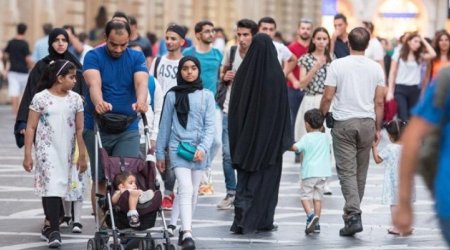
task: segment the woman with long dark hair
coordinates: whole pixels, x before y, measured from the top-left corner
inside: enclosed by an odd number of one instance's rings
[[[394,96],[398,104],[398,118],[406,122],[409,118],[410,110],[418,101],[420,94],[420,84],[422,79],[421,72],[421,64],[427,62],[436,57],[436,53],[431,45],[421,36],[416,32],[414,32],[409,34],[399,52],[397,51],[393,54],[389,77],[388,92],[386,98],[387,101],[393,100]]]
[[[38,61],[33,68],[29,75],[27,83],[19,108],[14,129],[14,132],[16,136],[16,143],[19,148],[23,146],[24,142],[24,134],[28,117],[29,106],[35,94],[36,93],[44,89],[43,84],[45,85],[45,83],[40,83],[44,72],[50,62],[60,59],[64,59],[73,63],[76,67],[76,84],[73,91],[83,96],[86,91],[86,85],[81,70],[82,66],[76,57],[74,56],[68,51],[69,37],[66,31],[61,28],[54,28],[49,35],[48,45],[49,55]]]
[[[304,55],[297,61],[300,68],[300,77],[299,86],[295,86],[304,90],[305,94],[296,117],[295,130],[295,140],[298,141],[306,132],[304,118],[304,114],[309,110],[315,108],[319,108],[323,94],[325,81],[327,73],[327,69],[332,59],[330,53],[330,37],[328,31],[322,27],[318,27],[313,31],[311,43],[308,49],[308,53]]]
[[[429,84],[431,80],[435,79],[435,78],[441,69],[450,66],[450,34],[445,30],[437,31],[433,40],[432,45],[436,53],[436,57],[429,63],[427,68],[427,72],[422,89]]]

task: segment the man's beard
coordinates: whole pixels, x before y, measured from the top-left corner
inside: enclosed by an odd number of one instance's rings
[[[210,40],[204,40],[204,39],[201,41],[205,44],[210,45],[213,43],[212,39]]]
[[[308,35],[306,36],[300,35],[300,38],[305,41],[306,41],[310,40],[310,36]]]

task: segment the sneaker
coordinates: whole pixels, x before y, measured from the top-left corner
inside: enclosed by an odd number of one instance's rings
[[[176,226],[174,225],[168,225],[167,230],[167,231],[169,235],[169,237],[173,237],[175,234]]]
[[[214,194],[214,189],[212,185],[212,183],[203,183],[205,184],[201,184],[199,188],[199,192],[198,190],[199,195],[210,195]]]
[[[149,202],[154,196],[154,194],[153,190],[149,189],[149,190],[143,192],[139,197],[138,203],[142,204]]]
[[[320,233],[320,224],[317,223],[315,226],[314,231],[314,233]]]
[[[182,250],[192,250],[196,249],[194,239],[193,241],[192,237],[185,237],[182,241],[181,246]]]
[[[173,201],[175,197],[174,193],[170,194],[172,195],[164,195],[164,197],[162,201],[162,205],[161,206],[163,210],[172,210],[173,205]]]
[[[217,208],[222,210],[226,210],[233,209],[234,207],[234,205],[235,195],[227,194],[225,198],[217,204]]]
[[[72,217],[66,216],[65,216],[61,219],[60,223],[60,227],[62,228],[66,228],[69,227],[71,223]]]
[[[133,214],[129,216],[128,215],[128,219],[130,227],[135,228],[139,227],[140,225],[139,215],[137,214]]]
[[[313,213],[314,214],[309,215],[307,218],[305,232],[307,234],[313,233],[315,228],[315,226],[319,220],[319,217],[317,216]]]
[[[41,231],[41,235],[40,238],[45,241],[48,241],[48,237],[50,232],[50,226],[45,224],[42,229]]]
[[[341,228],[339,232],[340,236],[347,236],[345,237],[353,236],[357,233],[364,231],[363,230],[363,228],[360,214],[356,215],[346,216],[343,216],[345,225],[343,228]]]
[[[51,248],[59,248],[61,245],[61,239],[60,232],[56,231],[54,231],[50,233],[48,239],[48,247]]]
[[[82,226],[83,228],[82,224],[78,223],[79,222],[75,222],[74,224],[73,222],[72,233],[82,233]]]

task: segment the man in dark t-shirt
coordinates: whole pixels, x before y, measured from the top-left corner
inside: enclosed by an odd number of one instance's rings
[[[347,29],[348,25],[346,16],[342,14],[338,13],[340,14],[335,15],[334,20],[335,33],[333,35],[331,39],[331,51],[334,51],[336,58],[341,58],[349,55],[350,51],[348,45],[348,36]]]
[[[145,37],[140,36],[140,35],[138,31],[137,21],[135,17],[131,16],[129,16],[129,20],[131,30],[130,41],[138,45],[142,48],[142,52],[143,52],[146,59],[146,64],[148,69],[151,66],[153,57],[152,46],[149,40]]]
[[[23,92],[27,83],[29,66],[32,64],[31,59],[31,55],[30,51],[29,46],[24,36],[27,29],[27,24],[21,23],[17,25],[17,35],[12,39],[8,43],[4,51],[4,58],[7,63],[6,67],[8,78],[9,87],[8,88],[8,94],[11,99],[12,110],[14,117],[17,113],[18,109],[19,99]]]

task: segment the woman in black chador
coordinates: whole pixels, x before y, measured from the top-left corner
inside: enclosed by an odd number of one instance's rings
[[[251,233],[255,231],[267,231],[277,229],[273,223],[275,210],[278,200],[278,194],[282,168],[282,154],[294,144],[291,128],[287,92],[286,81],[280,64],[277,59],[277,52],[270,37],[265,34],[257,34],[253,39],[252,43],[245,57],[236,74],[231,95],[229,114],[229,131],[230,147],[233,166],[237,171],[237,183],[236,198],[234,203],[235,209],[235,217],[230,230],[236,233]]]
[[[24,139],[23,134],[27,124],[30,103],[36,93],[42,90],[38,85],[45,70],[50,62],[59,59],[64,59],[73,63],[77,67],[76,78],[76,84],[73,90],[83,97],[87,90],[86,84],[81,71],[82,66],[76,57],[71,54],[68,50],[69,42],[69,37],[67,31],[61,28],[54,28],[49,35],[48,47],[49,55],[38,61],[30,72],[26,87],[21,101],[15,124],[14,131],[16,138],[16,143],[19,148],[23,147]]]

